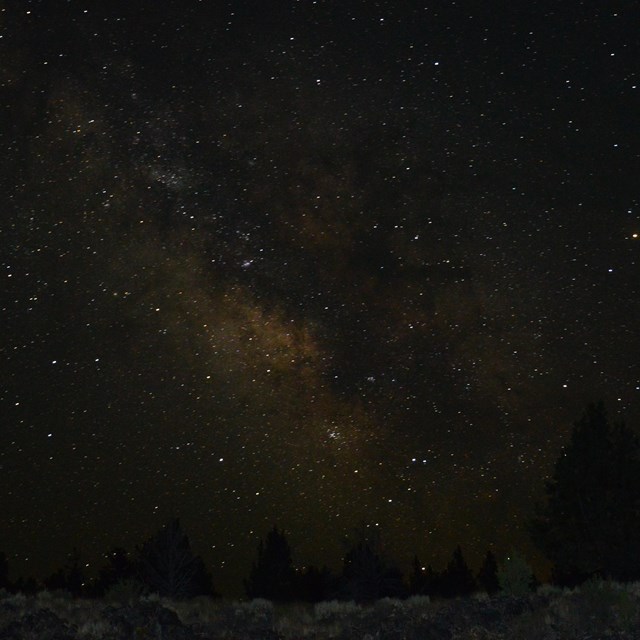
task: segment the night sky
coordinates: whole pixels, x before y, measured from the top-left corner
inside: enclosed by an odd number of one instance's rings
[[[440,570],[458,543],[474,569],[490,547],[499,557],[515,546],[541,567],[524,528],[564,443],[587,403],[604,398],[611,416],[636,428],[640,418],[640,168],[638,2],[451,2],[284,0],[121,1],[1,0],[0,5],[0,305],[2,316],[0,386],[0,548],[8,554],[12,575],[45,576],[63,564],[74,546],[94,569],[113,545],[132,549],[176,515],[223,593],[239,592],[259,540],[275,524],[286,530],[298,564],[341,566],[342,539],[362,523],[379,524],[390,555],[405,571],[414,552]]]

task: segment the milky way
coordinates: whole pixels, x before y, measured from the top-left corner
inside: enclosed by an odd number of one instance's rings
[[[153,12],[126,7],[28,2],[2,8],[2,249],[3,370],[0,376],[4,442],[0,455],[4,525],[0,541],[15,573],[47,574],[76,546],[93,567],[113,544],[132,548],[177,514],[222,588],[236,589],[260,539],[275,522],[288,531],[298,563],[339,564],[342,538],[362,523],[379,524],[391,553],[403,567],[415,552],[438,568],[459,542],[474,565],[489,547],[499,554],[518,546],[539,563],[523,528],[563,442],[587,402],[605,398],[612,416],[638,420],[640,389],[638,321],[638,168],[636,41],[631,10],[587,5],[579,17],[565,7],[515,5],[497,23],[488,12],[455,4],[437,10],[415,4],[288,2],[270,12],[244,3],[158,3]]]

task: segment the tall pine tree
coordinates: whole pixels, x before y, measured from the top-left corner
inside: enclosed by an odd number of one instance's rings
[[[450,598],[469,595],[475,590],[475,581],[472,573],[465,560],[460,546],[457,546],[453,553],[452,557],[441,577],[441,584],[440,582],[441,594],[446,598]]]
[[[529,525],[533,541],[555,565],[554,574],[567,582],[570,575],[577,581],[592,575],[600,575],[624,581],[640,579],[640,445],[634,433],[622,423],[613,426],[609,423],[604,406],[601,402],[589,406],[582,418],[575,423],[569,444],[565,447],[556,463],[552,479],[546,483],[547,503],[538,507],[537,515]]]
[[[258,547],[257,560],[253,563],[249,577],[244,583],[246,593],[249,598],[263,598],[275,601],[288,601],[294,597],[294,588],[295,574],[292,563],[292,554],[285,533],[280,531],[275,527],[267,534],[266,541],[261,540]]]
[[[495,557],[491,550],[488,550],[486,555],[477,575],[477,583],[482,588],[490,595],[496,593],[500,588],[498,577],[498,565]]]
[[[138,549],[142,579],[151,590],[162,596],[177,599],[183,599],[201,595],[211,595],[213,591],[210,577],[201,558],[193,553],[188,537],[181,528],[179,519],[175,518],[168,522],[151,538]]]

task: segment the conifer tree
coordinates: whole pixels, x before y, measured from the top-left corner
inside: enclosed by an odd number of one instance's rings
[[[210,577],[204,568],[204,564],[199,556],[194,555],[188,537],[182,530],[179,519],[174,518],[138,549],[141,575],[145,583],[152,591],[169,598],[182,599],[200,595],[210,595],[213,591]]]
[[[640,579],[640,444],[635,434],[622,423],[613,426],[609,423],[604,406],[602,402],[589,406],[581,419],[575,423],[570,441],[557,460],[552,478],[546,485],[546,504],[538,507],[536,517],[530,522],[530,531],[533,541],[555,565],[554,573],[568,581],[570,575],[575,582],[592,575],[599,575],[625,581]]]
[[[272,530],[267,534],[266,541],[260,540],[258,547],[257,560],[253,563],[249,577],[244,583],[246,593],[249,598],[264,598],[275,601],[288,601],[294,597],[293,589],[295,574],[293,567],[291,550],[284,532],[279,531],[275,525]]]
[[[493,553],[489,549],[486,555],[477,575],[477,583],[482,588],[490,595],[496,593],[500,587],[498,577],[498,568],[497,561]]]
[[[0,552],[0,589],[7,589],[9,586],[9,568],[7,556],[4,552]]]
[[[451,559],[441,577],[441,593],[444,597],[449,598],[460,596],[465,596],[471,594],[475,588],[475,581],[471,572],[463,556],[461,548],[459,544],[454,551]]]
[[[370,602],[383,597],[398,597],[403,595],[404,589],[401,571],[390,563],[384,551],[380,529],[376,526],[370,527],[363,523],[355,532],[355,541],[344,540],[346,551],[343,561],[342,586],[343,596],[361,602]]]
[[[422,566],[417,556],[413,556],[412,571],[409,580],[409,589],[411,594],[416,595],[425,595],[430,597],[434,597],[440,595],[439,591],[440,583],[440,576],[435,572],[430,564],[426,568]]]

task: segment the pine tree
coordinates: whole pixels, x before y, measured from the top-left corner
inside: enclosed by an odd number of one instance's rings
[[[363,524],[356,532],[355,542],[350,543],[345,540],[346,551],[343,562],[342,589],[344,597],[361,602],[370,602],[383,597],[399,597],[404,595],[404,589],[401,571],[390,564],[385,556],[380,533],[378,527],[368,527]]]
[[[546,483],[547,503],[537,509],[537,515],[530,524],[530,531],[533,541],[555,565],[554,571],[557,576],[569,577],[576,581],[597,574],[623,580],[640,580],[640,445],[634,433],[623,424],[610,426],[603,403],[589,405],[582,418],[575,423],[569,444],[565,447],[556,463],[552,479]]]
[[[188,537],[181,528],[179,519],[176,518],[170,521],[138,550],[140,561],[141,574],[145,583],[152,591],[169,598],[180,599],[188,598],[197,595],[209,595],[212,590],[210,583],[203,586],[202,573],[204,564],[199,557],[193,554]]]
[[[413,595],[424,595],[423,588],[424,587],[423,580],[424,569],[417,555],[414,555],[412,563],[411,573],[409,577],[409,593]]]
[[[461,547],[457,546],[453,553],[452,557],[441,577],[441,592],[444,597],[449,598],[460,596],[465,596],[471,594],[475,588],[475,581],[471,572],[463,556]]]
[[[426,568],[422,566],[417,556],[414,556],[412,567],[412,572],[409,579],[409,585],[410,593],[414,595],[426,595],[432,598],[440,595],[439,591],[440,585],[440,576],[435,572],[430,564]]]
[[[498,579],[498,567],[496,559],[493,553],[489,550],[488,550],[481,567],[477,575],[477,584],[484,589],[487,594],[491,595],[497,592],[500,587]]]
[[[4,552],[0,552],[0,589],[8,589],[9,585],[9,566],[7,557]]]
[[[45,587],[50,590],[65,590],[75,597],[79,597],[84,594],[85,586],[85,578],[82,566],[82,562],[78,551],[75,547],[65,566],[59,569],[44,580]]]
[[[258,547],[257,560],[253,563],[249,578],[244,583],[246,593],[249,598],[264,598],[274,601],[288,601],[294,597],[293,589],[295,574],[293,567],[291,550],[284,532],[279,531],[275,525],[272,530],[267,534],[266,541],[260,540]]]
[[[130,558],[126,550],[119,547],[114,547],[107,555],[107,564],[100,569],[99,576],[94,585],[94,590],[95,594],[102,596],[109,588],[118,583],[135,578],[138,572],[136,565]]]

